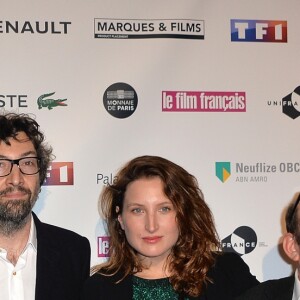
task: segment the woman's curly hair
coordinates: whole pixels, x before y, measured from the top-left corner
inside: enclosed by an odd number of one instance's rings
[[[162,180],[165,194],[172,202],[176,211],[176,218],[179,230],[179,237],[170,254],[167,261],[168,269],[171,273],[169,280],[175,291],[181,294],[185,294],[193,297],[200,295],[205,284],[210,280],[207,275],[208,270],[212,267],[215,261],[216,251],[220,249],[220,242],[216,230],[212,214],[208,206],[204,200],[203,194],[199,188],[196,178],[181,167],[166,159],[156,156],[141,156],[130,161],[118,172],[116,180],[112,186],[105,187],[99,201],[99,209],[107,223],[108,232],[110,236],[110,257],[108,262],[94,267],[92,271],[107,275],[114,275],[122,271],[123,276],[121,280],[128,275],[140,272],[143,268],[136,252],[127,242],[125,234],[118,221],[118,215],[122,212],[124,195],[128,184],[140,178],[147,178],[158,177]]]
[[[53,158],[52,151],[52,147],[49,146],[44,142],[45,138],[43,133],[39,130],[39,126],[37,122],[27,114],[6,113],[0,115],[0,143],[3,142],[8,145],[10,145],[9,139],[12,138],[17,140],[17,136],[19,132],[24,132],[28,137],[31,142],[32,142],[37,153],[37,157],[40,158],[40,172],[39,170],[40,184],[42,185],[46,177],[47,169],[50,163]]]

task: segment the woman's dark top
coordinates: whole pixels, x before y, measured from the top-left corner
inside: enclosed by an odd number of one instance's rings
[[[163,300],[178,299],[179,295],[175,291],[170,283],[168,278],[154,279],[145,279],[134,276],[132,277],[133,287],[133,300],[154,300],[152,299],[159,300]],[[186,297],[181,300],[188,300],[188,298]]]
[[[185,297],[185,299],[210,300],[232,300],[237,296],[241,294],[245,291],[259,283],[255,277],[251,274],[248,266],[241,257],[233,253],[225,253],[221,255],[218,255],[214,266],[208,273],[209,278],[211,278],[213,282],[206,285],[201,295],[197,297]],[[128,276],[119,283],[114,283],[119,280],[123,274],[117,274],[113,276],[107,276],[96,273],[89,278],[86,282],[82,293],[81,300],[134,300],[134,276]],[[159,300],[164,298],[155,298],[152,300]],[[168,298],[171,299],[179,299],[176,295],[177,298]],[[142,300],[143,298],[138,299]]]

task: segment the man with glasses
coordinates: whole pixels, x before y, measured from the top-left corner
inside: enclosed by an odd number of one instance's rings
[[[52,159],[52,148],[45,143],[43,133],[39,130],[39,126],[35,120],[24,114],[0,114],[0,300],[74,300],[79,299],[80,291],[82,284],[89,275],[90,261],[90,245],[86,238],[68,230],[42,223],[32,211],[46,176],[47,169]]]
[[[266,299],[275,300],[300,300],[300,205],[298,205],[300,200],[300,192],[297,199],[297,200],[292,202],[289,206],[285,217],[287,233],[283,237],[282,241],[283,249],[290,260],[296,263],[296,271],[292,276],[274,280],[268,280],[249,290],[243,295],[237,298],[237,300],[268,300]]]

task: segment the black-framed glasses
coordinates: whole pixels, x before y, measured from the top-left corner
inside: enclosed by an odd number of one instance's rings
[[[40,159],[37,157],[26,157],[22,158],[13,160],[7,159],[1,159],[0,157],[0,177],[4,177],[9,175],[13,169],[13,165],[16,164],[21,172],[22,174],[29,175],[33,175],[38,173],[40,169]]]
[[[296,210],[298,205],[300,201],[300,194],[299,192],[298,197],[295,203],[291,214],[290,219],[292,221]]]

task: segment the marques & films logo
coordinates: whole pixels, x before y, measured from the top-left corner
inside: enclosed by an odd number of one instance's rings
[[[167,38],[184,39],[203,40],[205,32],[204,20],[186,19],[117,19],[95,18],[94,21],[94,38],[107,39],[144,39]]]

